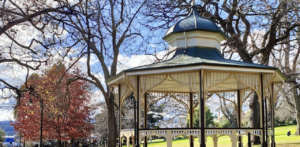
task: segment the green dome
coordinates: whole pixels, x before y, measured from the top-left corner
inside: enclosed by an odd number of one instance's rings
[[[197,11],[196,7],[193,6],[191,11],[189,15],[185,18],[179,21],[169,29],[166,33],[164,38],[174,33],[190,31],[198,30],[205,31],[215,32],[219,32],[223,35],[224,35],[223,31],[211,20],[206,18],[201,17]]]

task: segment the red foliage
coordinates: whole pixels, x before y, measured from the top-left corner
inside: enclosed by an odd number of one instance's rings
[[[59,80],[65,71],[65,66],[61,65],[55,65],[52,69],[48,71],[46,75],[42,77],[35,75],[31,75],[28,80],[27,85],[31,85],[33,87],[34,91],[30,93],[29,92],[24,94],[20,101],[20,105],[16,109],[16,122],[12,124],[16,130],[24,136],[26,140],[39,140],[40,134],[41,103],[43,100],[43,139],[54,139],[63,140],[83,138],[88,136],[91,132],[94,126],[90,122],[90,116],[93,108],[89,106],[90,101],[90,97],[87,90],[88,86],[87,82],[78,80],[68,84],[68,80],[69,80],[79,73],[75,71],[73,74],[68,73],[62,78],[60,84],[58,85]],[[32,106],[29,105],[30,98],[32,101]]]

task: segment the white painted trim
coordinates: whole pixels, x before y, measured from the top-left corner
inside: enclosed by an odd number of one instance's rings
[[[285,80],[283,79],[281,75],[280,76],[276,70],[275,72],[276,76],[279,77],[280,80],[284,83]]]
[[[246,72],[262,73],[275,73],[274,70],[275,69],[263,69],[253,68],[237,67],[232,67],[216,66],[209,66],[205,65],[203,69],[206,69],[221,70],[233,71]]]
[[[273,73],[276,71],[273,69],[259,69],[253,68],[235,67],[231,67],[215,66],[199,65],[201,66],[197,66],[179,67],[175,68],[159,69],[150,70],[138,71],[131,71],[126,73],[126,75],[137,75],[154,74],[168,73],[173,72],[181,72],[195,70],[206,69],[213,70],[217,70],[234,71],[243,72],[260,73]]]
[[[218,32],[214,32],[204,31],[196,30],[194,31],[190,31],[184,32],[187,34],[185,34],[188,38],[191,37],[209,38],[213,38],[217,40],[219,42],[223,41],[224,40],[226,39]],[[171,35],[166,38],[165,37],[165,41],[170,42],[172,42],[177,39],[180,38],[184,39],[184,35],[183,35],[180,33],[176,33]]]
[[[173,34],[165,39],[169,44],[169,51],[171,51],[180,48],[187,48],[197,46],[197,47],[201,47],[216,48],[220,51],[221,41],[224,40],[224,39],[220,33],[216,32],[200,31],[195,31],[197,30],[194,31],[178,33]]]
[[[111,81],[106,84],[109,85],[113,84],[123,78],[124,78],[125,74],[123,72],[123,74]]]

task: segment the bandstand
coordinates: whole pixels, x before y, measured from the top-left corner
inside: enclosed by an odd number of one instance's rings
[[[164,61],[125,70],[108,80],[107,83],[116,97],[116,101],[121,111],[123,106],[123,101],[129,96],[133,94],[136,102],[135,113],[136,127],[132,130],[124,130],[120,129],[120,138],[124,136],[128,138],[132,137],[136,139],[131,142],[141,146],[141,141],[153,136],[158,136],[166,138],[166,147],[172,147],[172,138],[180,135],[189,137],[191,147],[195,146],[194,139],[199,137],[199,146],[206,147],[206,142],[208,137],[213,137],[214,147],[218,147],[218,137],[223,136],[229,136],[232,143],[232,147],[250,145],[250,139],[246,142],[242,142],[243,137],[250,138],[250,135],[258,136],[261,142],[261,146],[275,146],[274,129],[274,110],[273,105],[276,100],[276,96],[283,84],[284,78],[277,68],[269,66],[225,59],[220,52],[221,41],[225,40],[226,36],[218,26],[211,20],[201,17],[194,6],[193,6],[189,15],[185,18],[179,21],[168,30],[163,39],[169,43],[169,52],[172,57]],[[147,114],[149,111],[149,105],[164,98],[165,97],[171,97],[186,106],[189,114],[190,124],[188,128],[161,128],[157,129],[149,128],[147,124]],[[234,107],[237,114],[237,126],[234,128],[208,128],[205,124],[205,114],[204,110],[206,101],[211,95],[215,94],[229,100],[226,96],[226,93],[235,93]],[[249,96],[255,92],[258,96],[260,123],[260,128],[245,128],[241,127],[241,106]],[[193,121],[193,115],[195,112],[195,108],[200,106],[199,121],[199,126],[194,126]],[[143,141],[143,147],[147,146],[147,141]],[[183,101],[183,97],[188,99]],[[129,140],[127,144],[129,147]]]

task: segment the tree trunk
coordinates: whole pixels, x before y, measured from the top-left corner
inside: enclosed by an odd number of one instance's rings
[[[300,135],[300,102],[297,90],[298,89],[294,88],[292,89],[293,93],[294,103],[295,109],[295,113],[296,117],[295,118],[297,121],[297,128],[295,134],[296,135]],[[297,85],[293,84],[292,83],[292,87],[294,87]]]
[[[253,128],[260,128],[260,106],[258,102],[258,94],[257,96],[256,92],[250,101],[249,107],[251,111],[250,123],[250,127]],[[258,136],[253,136],[252,134],[251,141],[255,144],[259,144],[260,142],[260,140]]]
[[[299,112],[296,112],[297,128],[295,134],[296,135],[300,135],[300,110],[297,111]]]
[[[231,121],[231,128],[237,128],[238,127],[237,122],[237,118],[233,115],[232,114]]]
[[[109,101],[107,102],[108,116],[108,131],[109,129],[107,140],[108,140],[107,145],[109,147],[114,147],[116,146],[117,130],[116,121],[114,105],[114,98],[113,94],[110,94]]]

